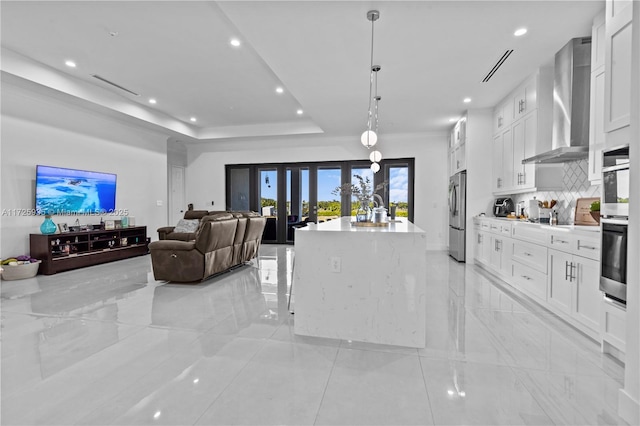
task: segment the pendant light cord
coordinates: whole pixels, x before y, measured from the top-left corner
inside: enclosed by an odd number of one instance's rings
[[[368,116],[367,127],[369,131],[372,129],[372,111],[373,89],[373,82],[374,76],[373,65],[374,43],[374,24],[375,20],[373,18],[371,21],[372,26],[371,37],[370,64],[370,90],[369,97]]]

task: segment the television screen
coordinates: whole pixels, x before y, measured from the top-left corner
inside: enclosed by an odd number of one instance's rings
[[[36,214],[81,214],[113,212],[115,208],[116,174],[88,171],[38,165],[36,172]]]

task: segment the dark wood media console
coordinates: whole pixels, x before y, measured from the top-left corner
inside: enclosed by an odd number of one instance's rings
[[[107,230],[97,230],[46,235],[38,234],[30,234],[30,255],[42,261],[39,268],[39,273],[49,275],[59,272],[142,255],[148,254],[146,226],[141,226]]]

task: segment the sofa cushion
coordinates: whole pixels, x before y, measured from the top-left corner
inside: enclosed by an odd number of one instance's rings
[[[199,225],[200,221],[197,219],[180,219],[177,224],[173,230],[173,232],[180,233],[194,233],[197,229]]]

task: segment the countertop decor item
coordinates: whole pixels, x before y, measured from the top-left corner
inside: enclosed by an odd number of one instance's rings
[[[598,214],[598,219],[591,214],[592,212],[591,207],[592,203],[600,201],[600,198],[594,197],[590,198],[578,198],[576,202],[575,214],[574,219],[574,224],[576,225],[599,226],[599,211]]]
[[[347,183],[335,188],[332,192],[332,194],[341,196],[348,195],[355,197],[357,200],[358,204],[356,212],[356,220],[359,222],[367,222],[371,221],[371,203],[372,205],[374,195],[381,200],[381,197],[376,192],[385,188],[388,184],[387,180],[379,184],[373,190],[371,181],[368,176],[363,178],[361,175],[355,174],[353,176],[358,183]],[[379,202],[377,207],[384,207],[379,205]]]
[[[46,235],[53,234],[57,231],[57,227],[55,223],[51,220],[51,215],[47,214],[45,215],[45,219],[43,222],[40,226],[40,230],[42,234]]]
[[[595,221],[599,224],[600,222],[600,201],[599,199],[597,200],[592,202],[590,206],[590,214]]]

